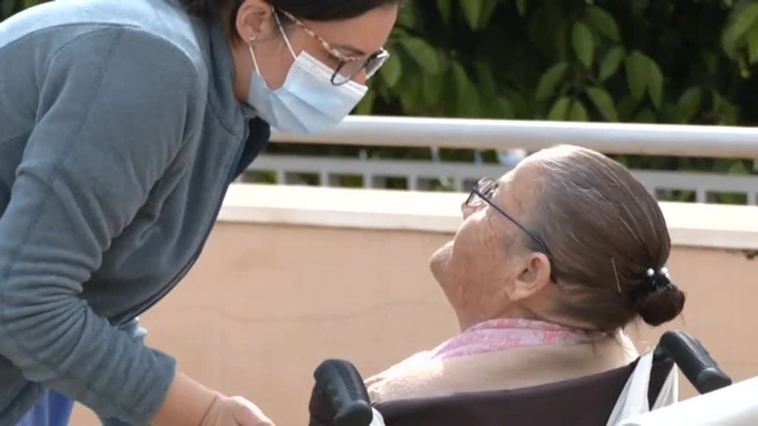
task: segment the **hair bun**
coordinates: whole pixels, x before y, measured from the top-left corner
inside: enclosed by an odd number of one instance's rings
[[[672,320],[680,314],[683,308],[686,298],[685,294],[681,291],[671,282],[666,285],[640,294],[634,304],[634,309],[648,325],[656,326]]]

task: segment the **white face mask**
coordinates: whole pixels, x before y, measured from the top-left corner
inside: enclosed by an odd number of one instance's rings
[[[296,55],[286,35],[278,18],[275,13],[276,22],[294,61],[281,88],[272,91],[261,75],[257,60],[253,48],[249,46],[255,70],[252,74],[249,94],[247,100],[248,104],[254,108],[260,117],[278,130],[307,134],[318,133],[335,127],[352,111],[368,90],[366,86],[350,81],[339,86],[333,85],[331,81],[334,71],[328,66],[304,51]]]

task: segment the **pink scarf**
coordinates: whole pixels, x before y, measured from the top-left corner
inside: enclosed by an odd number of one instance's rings
[[[590,342],[604,336],[599,332],[590,332],[541,321],[522,319],[496,319],[477,324],[466,330],[461,334],[448,340],[440,345],[431,352],[431,359],[442,359],[501,351],[514,348],[540,346],[562,346]]]

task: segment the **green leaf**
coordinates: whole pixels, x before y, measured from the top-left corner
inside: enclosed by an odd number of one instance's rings
[[[683,190],[678,192],[678,193],[674,198],[675,201],[686,202],[692,202],[695,200],[696,196],[695,192],[691,190]]]
[[[730,26],[730,31],[732,31],[736,39],[740,38],[751,28],[758,18],[758,3],[753,3],[743,8],[736,11],[736,15],[734,20]]]
[[[721,95],[717,90],[718,89],[712,89],[711,91],[712,107],[713,110],[718,111],[721,107],[721,106],[724,101],[723,97]]]
[[[458,100],[459,101],[466,97],[468,89],[471,84],[467,74],[465,70],[459,62],[455,61],[451,65],[451,70]]]
[[[594,40],[591,32],[585,24],[577,21],[574,24],[572,28],[572,43],[577,56],[582,64],[589,69],[592,65],[594,54]]]
[[[442,52],[438,50],[436,50],[439,68],[438,74],[439,73],[443,73],[448,71],[450,67],[450,61],[446,55]]]
[[[503,97],[498,97],[497,102],[497,106],[499,111],[500,117],[498,118],[508,119],[515,118],[516,114],[513,106],[507,98]]]
[[[490,23],[493,14],[496,9],[498,3],[497,0],[482,0],[482,4],[478,28],[482,29],[486,28]]]
[[[703,50],[700,55],[700,59],[703,63],[706,68],[707,72],[711,74],[716,74],[717,72],[721,55],[720,54],[710,50]]]
[[[373,107],[375,99],[375,94],[373,91],[369,90],[359,104],[355,107],[355,113],[359,115],[370,115],[373,110]]]
[[[618,121],[618,114],[613,100],[610,95],[605,89],[597,87],[588,87],[586,91],[596,108],[606,120],[613,122]]]
[[[645,90],[647,86],[647,74],[650,67],[646,56],[638,51],[634,51],[626,57],[625,68],[627,78],[627,82],[631,93],[635,100],[640,101],[645,95]]]
[[[727,173],[733,164],[733,160],[727,159],[715,159],[712,167],[712,171],[719,173]]]
[[[733,175],[749,175],[750,173],[749,169],[742,160],[736,160],[731,165],[728,170],[728,174]]]
[[[732,14],[722,37],[722,46],[729,57],[735,57],[739,46],[739,41],[750,29],[758,18],[758,3],[753,3],[744,7],[735,9]]]
[[[567,118],[568,112],[571,102],[570,98],[564,96],[557,100],[553,105],[549,113],[548,114],[547,119],[553,121],[562,121]]]
[[[712,100],[712,109],[717,115],[717,120],[716,124],[725,125],[731,125],[736,123],[736,118],[737,110],[736,106],[725,97],[720,94],[716,89],[711,90]]]
[[[535,96],[538,101],[540,101],[550,98],[555,92],[556,88],[565,74],[565,73],[568,68],[568,63],[564,62],[560,62],[555,64],[545,71],[541,77],[536,90]]]
[[[625,50],[623,47],[618,46],[612,48],[606,53],[601,62],[599,77],[602,82],[613,76],[618,70],[624,58]]]
[[[425,99],[428,104],[433,105],[437,104],[442,98],[445,88],[444,79],[442,74],[435,75],[428,75],[421,79],[422,91]]]
[[[452,0],[437,0],[437,8],[444,23],[449,25],[451,20],[452,12]]]
[[[620,42],[621,37],[618,26],[613,16],[605,10],[596,6],[591,6],[586,11],[586,17],[588,22],[602,34],[609,39],[615,42]]]
[[[667,123],[680,123],[682,122],[680,113],[675,102],[664,102],[659,109],[657,115],[660,122]]]
[[[498,83],[496,80],[489,63],[483,60],[477,60],[474,64],[477,85],[482,93],[490,94],[494,100],[498,91]]]
[[[536,115],[534,102],[533,101],[533,96],[530,92],[527,97],[524,92],[514,90],[504,89],[505,97],[509,102],[513,109],[514,117],[528,118],[532,118]]]
[[[467,21],[469,26],[472,30],[476,30],[480,19],[480,15],[482,8],[482,4],[483,0],[465,0],[460,2],[459,3],[463,10],[464,15]]]
[[[677,103],[677,111],[680,118],[683,122],[688,122],[694,117],[700,107],[702,98],[702,89],[698,87],[691,87],[684,92],[680,97]]]
[[[638,16],[642,14],[648,7],[650,2],[650,0],[632,0],[631,3],[631,9],[634,16]]]
[[[663,80],[664,78],[661,69],[655,61],[647,57],[648,67],[648,93],[653,104],[656,108],[660,108],[662,100],[663,90]]]
[[[411,28],[415,27],[417,20],[417,9],[413,8],[402,8],[398,14],[397,23],[400,28]]]
[[[451,68],[453,79],[455,85],[457,98],[457,103],[456,107],[457,115],[461,117],[475,117],[479,115],[479,95],[475,87],[471,82],[465,69],[458,61],[451,63]]]
[[[571,103],[568,113],[568,119],[571,121],[581,121],[583,122],[588,121],[588,115],[587,111],[582,102],[575,98]]]
[[[656,118],[654,112],[648,108],[645,108],[636,115],[633,119],[634,122],[641,123],[656,123]]]
[[[525,16],[527,11],[527,0],[516,0],[516,6],[518,10],[520,16]]]
[[[437,54],[434,48],[424,40],[416,37],[408,37],[400,39],[400,43],[404,46],[409,55],[413,58],[420,68],[432,74],[436,74],[440,68]]]
[[[395,89],[396,95],[400,100],[404,111],[415,111],[421,107],[422,107],[423,97],[421,77],[419,73],[406,73],[405,78],[402,78]]]
[[[394,87],[399,80],[402,74],[402,64],[399,55],[391,55],[390,57],[380,69],[379,72],[383,80],[388,87]]]

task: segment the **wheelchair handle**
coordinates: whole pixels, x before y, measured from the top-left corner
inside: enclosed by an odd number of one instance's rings
[[[667,331],[661,338],[655,350],[655,356],[666,356],[672,359],[701,395],[730,385],[733,381],[724,371],[720,369],[715,361],[697,338],[683,331]]]
[[[353,364],[347,361],[333,359],[324,361],[315,371],[314,375],[316,391],[325,394],[334,414],[334,426],[365,426],[370,424],[373,418],[372,410],[369,398],[362,378]]]

